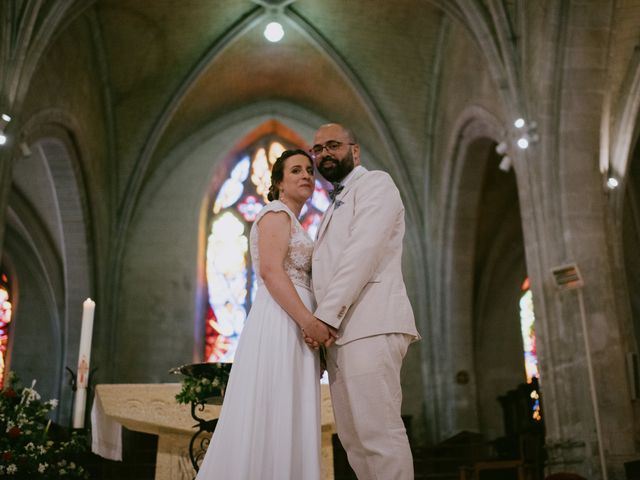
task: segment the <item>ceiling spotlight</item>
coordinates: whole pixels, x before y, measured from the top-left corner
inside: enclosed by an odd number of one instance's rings
[[[271,22],[266,26],[264,31],[264,35],[267,40],[271,42],[279,42],[284,36],[284,30],[281,24],[277,22]]]
[[[607,181],[607,185],[609,189],[615,189],[619,184],[618,180],[612,177],[609,177]]]
[[[504,155],[507,151],[507,146],[506,142],[502,141],[496,145],[495,150],[499,155]]]
[[[504,172],[508,172],[511,169],[512,165],[512,161],[510,157],[508,156],[504,156],[501,161],[498,168]]]
[[[11,121],[11,117],[10,116],[6,114],[2,114],[1,116],[2,120],[3,120],[8,123],[9,122]]]
[[[514,126],[519,129],[524,127],[525,125],[525,121],[523,118],[519,118],[514,121]]]
[[[0,145],[4,145],[6,143],[7,139],[7,138],[4,134],[0,134]]]
[[[529,141],[525,137],[521,137],[517,142],[518,147],[522,149],[527,149],[529,145]]]

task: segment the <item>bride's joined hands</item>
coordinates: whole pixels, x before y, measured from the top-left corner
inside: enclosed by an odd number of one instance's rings
[[[314,318],[304,323],[301,328],[305,341],[309,346],[317,350],[321,344],[327,347],[331,346],[335,341],[337,334],[336,330],[316,318]]]

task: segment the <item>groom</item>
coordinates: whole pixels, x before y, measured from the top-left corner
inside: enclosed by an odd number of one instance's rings
[[[339,124],[327,124],[319,128],[315,136],[312,151],[317,169],[326,179],[334,184],[333,201],[327,210],[318,231],[312,262],[313,287],[318,306],[313,315],[337,331],[335,344],[327,350],[327,363],[337,433],[347,452],[350,464],[360,480],[413,480],[413,461],[401,415],[401,400],[400,369],[409,344],[419,337],[402,277],[401,260],[404,229],[404,208],[397,188],[389,175],[381,171],[369,171],[360,165],[360,147],[352,132]]]

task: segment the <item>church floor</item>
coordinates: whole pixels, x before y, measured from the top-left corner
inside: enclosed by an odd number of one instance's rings
[[[85,464],[90,472],[92,480],[153,480],[155,473],[155,458],[157,446],[157,436],[124,430],[123,437],[123,447],[124,457],[122,462],[109,461],[92,454],[87,455]],[[458,469],[461,459],[435,458],[432,449],[414,449],[415,480],[454,480],[459,478]],[[333,438],[334,456],[334,468],[335,480],[357,480],[348,463],[346,454],[335,434]],[[505,476],[503,480],[509,480],[513,477]],[[492,480],[502,480],[496,478]]]

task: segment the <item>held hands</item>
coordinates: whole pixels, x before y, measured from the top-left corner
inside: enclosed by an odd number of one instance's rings
[[[302,332],[306,343],[312,348],[316,350],[320,348],[320,345],[327,347],[331,346],[335,341],[337,337],[337,330],[314,317],[311,321],[307,322],[302,328]]]

